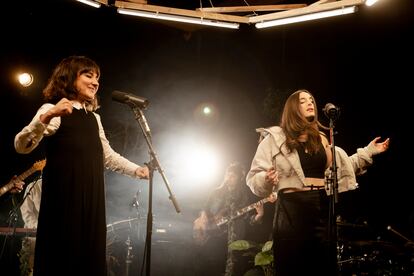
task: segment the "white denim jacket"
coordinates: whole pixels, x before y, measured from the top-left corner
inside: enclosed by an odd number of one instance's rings
[[[305,177],[300,162],[299,156],[296,150],[289,152],[285,143],[286,137],[282,129],[277,126],[272,127],[257,129],[263,138],[259,144],[257,150],[246,178],[247,184],[255,195],[265,197],[269,196],[272,191],[278,191],[287,188],[303,188],[305,185]],[[341,148],[335,147],[336,162],[337,168],[338,192],[342,192],[356,189],[358,185],[356,179],[356,175],[360,175],[366,172],[366,168],[373,163],[372,156],[378,153],[373,145],[369,145],[365,147],[357,149],[356,153],[350,156]],[[265,184],[265,179],[266,171],[274,167],[278,173],[279,182],[273,189]],[[331,169],[327,168],[325,175],[329,175]],[[327,190],[328,195],[331,190]]]

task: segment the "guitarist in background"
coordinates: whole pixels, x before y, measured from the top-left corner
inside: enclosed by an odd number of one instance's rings
[[[43,178],[39,177],[27,185],[24,195],[24,199],[20,207],[20,209],[25,228],[33,229],[37,228],[38,217],[40,208],[40,203],[42,188],[42,179]],[[20,276],[26,276],[33,275],[34,257],[34,253],[36,238],[34,237],[24,237],[22,240],[22,245],[20,253]]]
[[[242,165],[237,162],[233,162],[227,167],[222,184],[211,193],[200,215],[194,222],[194,240],[200,247],[202,255],[199,259],[204,267],[203,271],[199,271],[199,275],[218,275],[235,276],[242,275],[254,264],[249,264],[250,259],[243,259],[242,253],[234,251],[228,249],[228,244],[236,240],[245,239],[254,240],[246,235],[250,232],[261,224],[264,213],[263,204],[257,205],[255,213],[250,212],[231,220],[226,223],[219,226],[217,225],[220,219],[227,217],[234,217],[237,211],[259,200],[252,194],[245,182],[245,171]],[[263,238],[266,241],[269,237],[268,236]]]
[[[12,194],[20,193],[22,191],[25,184],[23,181],[25,179],[29,176],[38,171],[44,170],[43,169],[46,163],[46,159],[44,159],[34,163],[30,168],[18,176],[17,175],[13,176],[9,182],[7,184],[0,186],[0,197],[4,194],[10,191],[11,195]]]
[[[27,205],[28,201],[33,202],[34,197],[40,196],[40,194],[35,194],[30,188],[34,183],[30,183],[27,187],[25,181],[28,177],[44,168],[46,161],[42,160],[36,162],[28,169],[19,175],[16,175],[11,178],[9,182],[0,186],[0,194],[1,200],[0,204],[3,209],[1,210],[7,210],[7,215],[0,215],[0,225],[2,228],[1,237],[0,241],[2,245],[1,246],[2,254],[0,254],[0,265],[4,268],[0,271],[6,275],[19,275],[24,276],[30,274],[25,274],[19,267],[19,259],[22,261],[20,249],[22,244],[27,239],[35,239],[27,237],[22,238],[17,235],[21,235],[25,229],[21,228],[21,223],[23,222],[25,228],[37,228],[27,226],[26,218],[23,212],[23,206]],[[7,236],[8,231],[15,231],[17,228],[18,234],[13,233],[11,236]],[[33,218],[37,223],[37,213]],[[26,187],[25,191],[24,195],[20,194],[24,189]],[[18,215],[21,210],[22,212],[22,216]],[[30,195],[28,195],[28,190],[31,190]]]

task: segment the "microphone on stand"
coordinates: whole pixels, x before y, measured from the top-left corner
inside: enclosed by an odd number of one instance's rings
[[[149,102],[148,99],[142,97],[127,93],[115,90],[115,91],[112,92],[112,99],[121,103],[125,103],[131,105],[135,107],[144,108],[144,109],[148,106]]]
[[[148,105],[149,103],[148,99],[142,97],[127,93],[116,90],[112,92],[112,99],[115,101],[122,103],[127,104],[132,108],[139,108],[139,115],[138,117],[146,133],[150,136],[150,129],[146,119],[141,109],[145,109]],[[138,111],[133,111],[137,114],[138,114]]]
[[[331,119],[335,119],[339,117],[340,112],[340,108],[331,103],[327,103],[323,109],[323,111],[327,118]]]

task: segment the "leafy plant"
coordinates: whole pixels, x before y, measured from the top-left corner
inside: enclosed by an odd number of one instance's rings
[[[254,260],[255,267],[260,267],[262,270],[251,269],[244,274],[244,276],[253,276],[262,275],[269,276],[273,275],[273,269],[274,261],[272,248],[273,244],[273,241],[268,241],[264,244],[259,244],[251,241],[243,240],[237,240],[229,244],[229,248],[232,250],[242,251],[246,251],[245,255],[251,255]]]

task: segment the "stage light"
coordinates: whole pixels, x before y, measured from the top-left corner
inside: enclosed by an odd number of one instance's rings
[[[118,8],[118,13],[128,15],[136,16],[140,17],[157,19],[171,21],[187,23],[203,25],[219,27],[236,29],[240,28],[238,23],[233,23],[222,21],[213,21],[213,20],[196,17],[183,16],[177,15],[168,14],[156,12],[152,12],[136,10],[126,9],[122,8]]]
[[[209,127],[207,126],[212,127],[216,124],[219,119],[220,112],[219,112],[218,108],[214,103],[210,102],[202,102],[196,106],[193,111],[193,116],[196,121],[201,125],[199,126]]]
[[[306,21],[335,16],[348,14],[353,13],[356,11],[356,6],[352,6],[348,7],[313,13],[296,16],[277,19],[263,22],[260,22],[255,24],[256,28],[265,28],[275,26],[288,24]]]
[[[29,86],[32,84],[34,79],[32,74],[28,73],[22,73],[18,75],[18,80],[20,84],[24,87],[28,87]]]
[[[189,147],[187,153],[182,155],[186,157],[182,166],[188,175],[189,178],[195,180],[199,181],[203,180],[207,180],[219,170],[217,166],[218,162],[218,157],[216,153],[211,149],[205,146],[199,145],[197,146],[193,146]]]
[[[210,107],[209,106],[205,106],[203,109],[203,113],[204,115],[208,115],[211,114],[212,111]]]

